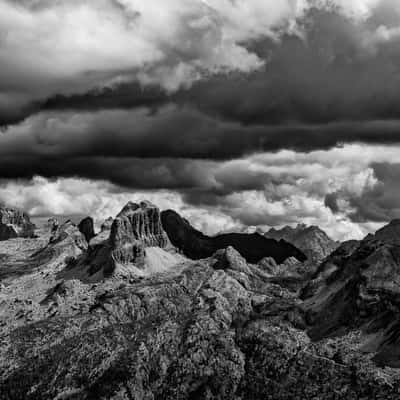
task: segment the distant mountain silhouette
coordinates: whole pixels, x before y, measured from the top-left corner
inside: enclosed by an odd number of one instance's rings
[[[332,239],[321,229],[317,226],[308,226],[304,224],[299,224],[294,228],[286,226],[278,230],[274,228],[265,233],[266,237],[271,239],[280,240],[282,239],[292,244],[306,254],[308,258],[317,261],[321,261],[335,250],[340,244]]]
[[[272,257],[278,264],[282,263],[291,256],[301,261],[305,261],[307,258],[304,253],[292,245],[283,240],[277,241],[273,239],[269,239],[257,233],[252,234],[238,233],[232,233],[222,234],[211,237],[206,235],[192,227],[188,221],[183,218],[173,210],[169,210],[161,212],[161,219],[163,227],[167,234],[172,244],[184,253],[183,254],[192,259],[200,259],[209,257],[214,254],[217,250],[226,248],[230,246],[237,250],[249,263],[256,263],[265,257]]]

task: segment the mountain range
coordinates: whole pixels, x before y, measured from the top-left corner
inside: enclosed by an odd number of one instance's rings
[[[34,227],[26,213],[11,209],[1,210],[0,232],[15,232],[9,237],[2,235],[0,244],[0,399],[236,399],[398,399],[400,378],[400,221],[396,220],[360,241],[335,242],[318,227],[301,225],[271,230],[264,234],[233,233],[208,236],[192,227],[191,223],[172,210],[160,211],[157,206],[144,201],[139,203],[130,202],[113,218],[107,218],[96,233],[93,218],[86,217],[78,224],[53,218],[41,226]]]

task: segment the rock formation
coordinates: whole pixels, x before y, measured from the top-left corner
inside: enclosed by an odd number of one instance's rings
[[[45,227],[47,229],[51,232],[57,231],[56,230],[59,226],[60,225],[58,219],[54,217],[52,217],[48,219],[46,224]]]
[[[245,259],[232,247],[227,247],[229,248],[219,250],[215,253],[214,257],[216,261],[213,264],[213,268],[217,270],[227,270],[229,269],[240,272],[249,273],[249,268],[247,264]]]
[[[48,243],[44,248],[33,254],[33,258],[39,263],[45,264],[58,258],[73,260],[87,250],[88,245],[85,238],[76,225],[69,220],[68,220],[54,229],[51,235]]]
[[[161,217],[162,225],[168,236],[172,244],[185,255],[192,259],[200,259],[209,257],[214,254],[217,250],[226,248],[230,246],[236,249],[248,262],[255,263],[259,262],[263,257],[272,257],[279,264],[283,262],[290,257],[294,257],[303,262],[307,257],[294,246],[284,241],[277,241],[273,239],[268,239],[257,233],[252,234],[232,233],[223,234],[212,237],[207,236],[193,228],[188,221],[179,216],[180,215],[171,210],[161,212]]]
[[[0,359],[0,398],[8,400],[93,399],[125,400],[134,399],[214,399],[218,400],[239,399],[302,399],[306,400],[325,399],[374,399],[397,400],[400,378],[396,373],[378,368],[353,348],[338,341],[312,343],[304,331],[305,324],[301,301],[292,293],[254,273],[256,267],[248,265],[233,247],[219,251],[208,262],[190,262],[178,273],[158,275],[131,282],[112,279],[93,285],[85,285],[70,281],[59,282],[52,289],[38,295],[39,303],[33,304],[19,300],[20,308],[10,305],[15,318],[6,318],[6,326],[1,324]],[[1,296],[16,292],[14,287],[7,287]],[[18,325],[23,318],[30,318],[26,324]]]
[[[142,263],[144,259],[144,249],[147,247],[156,247],[165,248],[168,242],[167,238],[161,224],[159,209],[155,206],[148,202],[142,202],[138,204],[130,202],[121,210],[112,224],[110,236],[110,242],[112,250],[112,258],[119,264]]]
[[[117,217],[112,226],[91,239],[89,246],[80,230],[70,220],[58,227],[48,241],[48,233],[41,239],[4,242],[0,256],[7,258],[6,263],[0,262],[0,399],[10,400],[91,399],[127,400],[134,399],[228,400],[251,399],[258,400],[375,399],[398,400],[400,383],[400,310],[400,249],[396,237],[381,230],[361,241],[345,242],[324,260],[300,294],[290,287],[298,261],[289,256],[279,265],[273,257],[262,258],[258,265],[249,263],[235,246],[220,248],[208,258],[195,261],[181,257],[176,268],[176,254],[168,251],[168,241],[160,223],[160,212],[150,203],[129,203]],[[180,234],[182,249],[201,252],[214,246],[213,239],[177,224],[172,236]],[[86,280],[87,262],[94,258],[103,273],[108,259],[117,272],[129,270],[140,271],[142,260],[151,273],[139,275],[99,274],[101,279]],[[242,243],[256,247],[261,243],[271,243],[260,235],[248,235]],[[41,251],[30,257],[35,246],[48,243]],[[9,257],[10,251],[18,252],[18,258]],[[286,243],[271,241],[279,246]]]
[[[106,231],[110,231],[111,229],[112,224],[114,220],[112,217],[108,217],[101,225],[100,231],[102,232]]]
[[[288,226],[281,228],[283,229],[278,230],[274,228],[270,229],[265,235],[266,237],[278,240],[282,239],[292,244],[305,253],[309,259],[315,262],[320,262],[331,253],[339,246],[339,243],[333,240],[322,230],[316,226],[307,226],[303,224],[299,224],[294,228]]]
[[[30,221],[29,216],[25,213],[18,210],[7,208],[0,208],[0,241],[21,237],[24,238],[30,238],[34,236],[35,225]]]
[[[85,217],[78,225],[78,227],[80,231],[84,236],[87,242],[89,243],[91,239],[95,236],[94,227],[94,223],[93,218],[89,217]]]
[[[384,365],[400,367],[400,352],[397,338],[400,333],[400,265],[400,230],[396,229],[398,225],[395,221],[373,235],[370,235],[360,242],[349,242],[338,248],[320,267],[315,277],[305,288],[302,293],[302,297],[305,301],[308,320],[311,326],[309,333],[312,338],[319,339],[333,335],[337,335],[353,329],[362,329],[365,338],[364,349],[376,353],[375,359]]]
[[[115,269],[117,265],[130,265],[140,269],[144,268],[146,253],[145,248],[157,247],[163,249],[167,247],[168,243],[168,239],[162,227],[160,217],[160,212],[158,208],[149,202],[142,202],[139,204],[129,202],[121,211],[112,222],[110,232],[105,224],[101,233],[90,241],[86,263],[91,265],[91,273],[103,269],[105,274],[111,274]]]

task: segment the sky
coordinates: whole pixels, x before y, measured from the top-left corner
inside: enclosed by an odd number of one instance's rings
[[[400,2],[395,0],[17,0],[0,0],[0,204],[24,209],[33,216],[87,214],[99,221],[117,213],[128,200],[150,199],[162,209],[173,208],[187,218],[198,228],[209,234],[258,226],[264,228],[302,223],[319,225],[337,240],[360,238],[400,215],[400,11]]]

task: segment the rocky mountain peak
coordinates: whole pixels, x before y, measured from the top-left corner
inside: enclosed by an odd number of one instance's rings
[[[280,229],[271,228],[265,235],[266,237],[278,240],[282,239],[294,245],[305,253],[306,253],[309,258],[315,260],[320,261],[326,257],[338,247],[339,243],[333,240],[321,229],[317,226],[308,226],[302,223],[301,223],[294,227],[286,226]]]
[[[214,256],[216,260],[215,264],[213,265],[214,269],[221,270],[225,270],[229,269],[234,270],[240,272],[248,272],[248,268],[246,260],[241,256],[239,252],[234,249],[234,248],[230,246],[225,249],[221,249],[216,252]]]
[[[400,219],[396,219],[391,221],[391,222],[380,229],[372,236],[375,240],[379,240],[387,243],[396,244],[400,245]],[[371,238],[371,236],[368,237]]]
[[[168,243],[167,237],[161,225],[160,210],[154,205],[149,202],[142,202],[138,204],[129,202],[121,211],[112,224],[110,236],[110,242],[113,249],[113,258],[118,262],[123,264],[134,263],[138,261],[142,261],[144,256],[144,249],[147,247],[157,247],[164,248]]]
[[[34,236],[34,232],[35,226],[30,220],[29,216],[25,213],[21,211],[14,209],[4,207],[0,207],[0,241],[20,237],[28,238]]]

